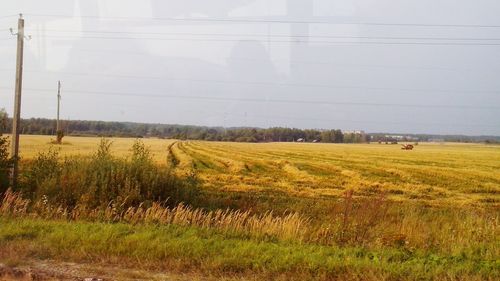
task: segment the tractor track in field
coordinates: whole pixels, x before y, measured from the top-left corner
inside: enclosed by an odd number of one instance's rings
[[[176,169],[180,171],[190,171],[196,168],[196,166],[192,157],[187,153],[182,145],[182,142],[178,141],[175,142],[175,143],[170,146],[169,145],[169,150],[168,152],[171,157],[170,163],[173,164]]]
[[[250,171],[250,167],[244,162],[225,157],[215,153],[208,152],[203,148],[194,143],[186,143],[186,148],[192,153],[198,154],[204,157],[207,157],[218,163],[228,170],[234,173],[239,173],[247,171]]]
[[[173,146],[175,146],[178,142],[179,141],[174,141],[174,142],[167,146],[167,163],[171,165],[173,167],[177,167],[175,166],[179,165],[180,161],[175,155],[173,151]]]
[[[189,142],[180,142],[177,146],[182,153],[182,154],[187,156],[190,160],[190,165],[192,169],[201,169],[205,168],[209,169],[212,168],[210,164],[211,162],[205,159],[199,158],[201,157],[196,157],[196,153],[191,150],[187,147]]]
[[[216,155],[223,159],[227,159],[230,161],[236,161],[242,163],[246,166],[245,169],[255,173],[255,168],[261,167],[265,167],[269,170],[274,170],[274,165],[267,160],[262,160],[269,156],[253,152],[247,152],[240,150],[235,150],[222,149],[220,146],[211,144],[206,146],[204,143],[197,142],[193,142],[192,145],[198,149],[202,150],[206,153],[210,153],[210,155]]]
[[[333,172],[335,180],[328,180],[327,188],[339,188],[338,179],[341,169],[331,165],[327,168],[319,163],[305,163],[305,159],[312,160],[306,156],[300,155],[304,158],[291,158],[281,154],[272,152],[251,152],[244,150],[235,150],[234,147],[221,147],[217,144],[193,142],[188,147],[194,147],[197,153],[203,153],[205,156],[215,158],[214,155],[217,155],[217,158],[228,159],[232,161],[238,161],[244,163],[249,166],[251,171],[258,174],[257,178],[261,176],[277,179],[280,182],[287,181],[294,184],[304,185],[309,187],[316,186],[320,182],[327,179],[324,175]],[[234,160],[234,157],[240,158],[237,160]],[[243,158],[244,161],[238,160]],[[321,184],[326,185],[323,181]],[[303,167],[305,164],[306,168]]]
[[[251,169],[254,166],[259,165],[264,168],[270,173],[282,170],[286,170],[289,172],[301,172],[303,176],[317,177],[321,177],[325,174],[331,173],[335,176],[339,176],[342,169],[336,165],[327,161],[322,161],[322,159],[311,159],[311,156],[296,154],[303,157],[293,157],[275,152],[249,152],[241,150],[239,151],[232,151],[227,149],[221,150],[223,149],[216,145],[203,145],[199,143],[193,143],[192,145],[198,149],[206,151],[208,153],[216,154],[223,158],[226,157],[231,160],[227,155],[236,155],[243,160],[233,160],[243,162]],[[307,166],[308,168],[301,168],[301,166]]]

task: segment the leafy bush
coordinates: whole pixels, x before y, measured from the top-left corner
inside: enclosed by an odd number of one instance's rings
[[[197,191],[197,182],[191,178],[186,180],[174,175],[169,167],[157,165],[153,161],[148,148],[140,141],[136,141],[131,150],[131,156],[125,159],[117,158],[111,154],[112,142],[102,138],[96,153],[90,157],[77,157],[61,159],[57,150],[53,149],[39,154],[33,162],[26,164],[23,181],[23,191],[37,201],[43,200],[52,205],[56,205],[71,209],[76,207],[83,208],[91,208],[104,207],[112,204],[123,209],[141,204],[146,206],[156,202],[168,201],[171,206],[182,202],[191,203],[195,198]]]
[[[7,189],[9,185],[9,173],[10,169],[12,166],[12,160],[9,156],[8,150],[9,142],[7,138],[5,137],[1,137],[1,133],[0,135],[0,194],[3,194]]]
[[[13,162],[9,155],[8,149],[9,147],[9,142],[6,137],[2,137],[2,133],[6,130],[8,122],[8,116],[4,109],[0,109],[0,195],[4,193],[8,189],[9,185],[9,180],[10,170],[12,166]]]

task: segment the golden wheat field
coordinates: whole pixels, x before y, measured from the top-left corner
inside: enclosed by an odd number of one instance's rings
[[[403,151],[396,145],[374,144],[318,144],[296,143],[263,143],[259,144],[143,139],[158,162],[173,165],[179,173],[196,171],[205,188],[211,188],[223,191],[277,191],[299,196],[337,196],[349,189],[359,196],[367,196],[384,192],[393,200],[418,200],[433,204],[500,205],[500,146],[477,144],[463,144],[447,143],[443,144],[427,143],[419,144],[414,151]],[[21,136],[21,156],[26,160],[34,157],[39,153],[53,147],[59,150],[61,155],[65,156],[89,154],[94,152],[101,138],[94,137],[65,137],[63,145],[55,146],[50,144],[51,136]],[[112,138],[112,152],[118,156],[126,156],[135,139],[129,138]]]

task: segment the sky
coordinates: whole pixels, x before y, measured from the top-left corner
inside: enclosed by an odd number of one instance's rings
[[[16,41],[9,28],[17,29],[17,14],[23,13],[26,25],[25,33],[32,38],[25,41],[22,118],[40,117],[55,118],[57,103],[57,80],[62,82],[61,118],[73,120],[96,120],[216,126],[294,127],[300,128],[358,130],[374,132],[486,135],[500,135],[500,2],[495,0],[282,0],[54,0],[5,0],[0,2],[0,106],[12,116],[15,78]]]

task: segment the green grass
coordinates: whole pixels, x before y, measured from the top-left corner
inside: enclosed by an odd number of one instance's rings
[[[370,250],[359,247],[341,247],[315,245],[289,242],[271,241],[264,239],[250,239],[237,235],[221,234],[214,230],[182,227],[173,225],[163,226],[95,223],[35,220],[31,219],[0,219],[0,252],[16,250],[21,255],[46,259],[54,258],[78,262],[111,263],[118,261],[149,269],[205,272],[225,274],[245,274],[251,273],[263,276],[285,276],[289,280],[319,279],[332,280],[348,278],[355,280],[495,280],[500,277],[500,260],[483,260],[463,254],[459,255],[444,255],[393,248]]]

